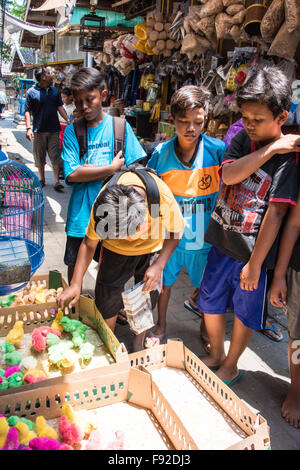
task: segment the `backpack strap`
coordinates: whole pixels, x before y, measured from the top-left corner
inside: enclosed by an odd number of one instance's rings
[[[79,146],[79,152],[80,158],[83,158],[87,151],[87,126],[86,119],[84,117],[77,119],[73,124],[75,133]]]
[[[145,185],[147,197],[148,209],[150,214],[152,218],[156,218],[160,216],[160,195],[157,183],[151,173],[146,170],[148,169],[134,169],[134,173],[138,175]]]
[[[156,218],[160,216],[160,195],[157,183],[152,175],[151,176],[152,171],[150,171],[146,168],[135,168],[134,164],[127,166],[123,165],[120,170],[113,175],[109,180],[107,184],[107,188],[117,184],[118,181],[121,175],[127,172],[132,172],[136,174],[141,180],[144,183],[147,197],[148,210],[152,218]]]
[[[126,124],[126,120],[123,118],[117,117],[113,117],[113,121],[114,141],[114,156],[116,156],[119,151],[123,151],[122,152],[124,156],[125,148],[125,140]]]

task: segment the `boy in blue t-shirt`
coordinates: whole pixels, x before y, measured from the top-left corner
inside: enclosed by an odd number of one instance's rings
[[[80,245],[85,235],[89,220],[92,207],[105,179],[119,170],[124,163],[128,165],[145,157],[145,153],[134,134],[130,125],[126,122],[125,141],[125,152],[123,157],[121,151],[114,157],[114,143],[113,118],[103,112],[102,105],[107,97],[106,83],[99,71],[93,68],[82,68],[72,76],[71,86],[76,107],[80,114],[87,120],[87,153],[80,159],[78,139],[76,138],[73,123],[66,128],[64,135],[62,156],[66,181],[72,184],[72,194],[69,202],[66,226],[67,240],[64,261],[68,268],[68,281],[71,282]]]
[[[181,88],[171,97],[171,109],[170,122],[174,123],[176,130],[176,137],[156,148],[148,164],[149,167],[155,169],[157,173],[169,187],[181,209],[185,222],[184,234],[176,250],[168,261],[163,273],[163,289],[158,302],[158,323],[149,334],[147,340],[147,345],[150,346],[165,340],[167,309],[172,286],[185,265],[192,284],[197,290],[200,286],[201,280],[210,248],[209,244],[204,242],[204,234],[208,225],[215,202],[219,187],[219,179],[218,170],[221,163],[226,146],[221,140],[208,137],[202,133],[207,116],[210,93],[201,87],[188,85]]]

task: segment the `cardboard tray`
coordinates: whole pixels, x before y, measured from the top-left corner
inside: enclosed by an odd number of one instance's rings
[[[114,368],[117,363],[124,362],[128,363],[128,355],[125,346],[119,343],[117,339],[102,317],[93,300],[81,295],[79,300],[72,310],[65,309],[65,313],[69,318],[79,320],[96,331],[99,336],[114,359],[116,363],[108,366],[97,368],[98,373],[105,373],[106,368]],[[6,337],[10,330],[18,320],[23,321],[23,325],[24,333],[31,333],[36,328],[42,326],[50,326],[54,319],[58,309],[57,303],[51,304],[51,310],[55,310],[55,314],[51,314],[49,309],[44,309],[42,304],[21,306],[19,307],[11,307],[0,310],[0,337]],[[2,408],[10,404],[11,397],[23,389],[30,391],[35,388],[35,384],[29,384],[16,388],[0,391],[0,403]],[[40,383],[40,388],[47,390],[52,382],[56,383],[63,380],[64,377],[56,377],[54,378],[49,378]],[[85,374],[88,370],[84,370],[75,374]]]
[[[20,309],[23,307],[25,307],[37,305],[42,309],[50,309],[55,308],[56,304],[56,302],[46,302],[48,303],[32,304],[27,304],[23,306],[5,307],[0,308],[0,315],[10,314],[13,310]],[[51,273],[43,274],[33,276],[28,283],[28,284],[32,285],[34,281],[36,283],[39,281],[44,282],[42,281],[46,281],[46,287],[49,288],[49,279],[51,276]],[[68,285],[64,278],[62,276],[58,271],[52,271],[54,275],[54,277],[56,273],[58,277],[57,277],[58,287],[63,287],[64,289],[68,287]],[[17,294],[18,292],[14,293]]]
[[[270,449],[270,431],[266,421],[261,415],[255,413],[226,385],[192,352],[179,340],[168,340],[167,344],[153,348],[144,350],[137,353],[129,354],[130,366],[134,368],[142,368],[149,372],[166,367],[170,367],[185,370],[196,387],[201,387],[228,416],[248,437],[241,440],[226,450],[242,450],[246,449],[265,450]],[[182,392],[184,395],[184,386]]]
[[[148,371],[129,367],[129,362],[127,361],[108,368],[96,369],[80,373],[63,376],[61,380],[55,379],[47,381],[47,387],[41,387],[38,382],[29,390],[24,387],[17,389],[8,397],[0,397],[0,413],[7,418],[14,415],[34,420],[41,415],[48,419],[58,418],[61,414],[62,403],[69,403],[76,410],[83,409],[88,410],[123,402],[146,409],[151,424],[160,435],[164,435],[175,450],[193,450],[197,449],[196,445],[178,417],[173,411],[167,400],[154,383]],[[105,422],[100,425],[105,427]],[[138,433],[143,432],[139,428]]]

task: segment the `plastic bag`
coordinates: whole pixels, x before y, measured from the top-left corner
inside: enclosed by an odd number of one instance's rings
[[[122,293],[122,297],[127,316],[127,320],[131,330],[136,334],[139,334],[153,327],[154,326],[151,302],[150,293],[148,292],[143,292],[144,283],[140,282],[131,288]]]

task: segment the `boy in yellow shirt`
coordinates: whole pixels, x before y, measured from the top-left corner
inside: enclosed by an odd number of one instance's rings
[[[134,276],[136,282],[144,282],[144,291],[153,293],[161,278],[163,270],[168,260],[176,248],[182,236],[184,228],[184,221],[179,208],[170,189],[154,172],[151,176],[157,186],[160,199],[159,207],[149,207],[147,196],[147,187],[140,177],[133,171],[128,171],[121,174],[116,184],[104,186],[98,195],[92,209],[90,220],[85,236],[80,247],[71,284],[59,298],[58,302],[61,307],[69,300],[69,308],[79,299],[83,277],[92,259],[99,241],[102,240],[102,258],[95,286],[95,300],[97,307],[110,328],[114,331],[118,312],[123,307],[122,294],[126,282]],[[132,348],[135,352],[143,348],[145,332],[134,337]],[[158,217],[152,216],[157,208],[160,212]],[[152,306],[157,301],[152,294]],[[155,254],[157,259],[152,261]]]

